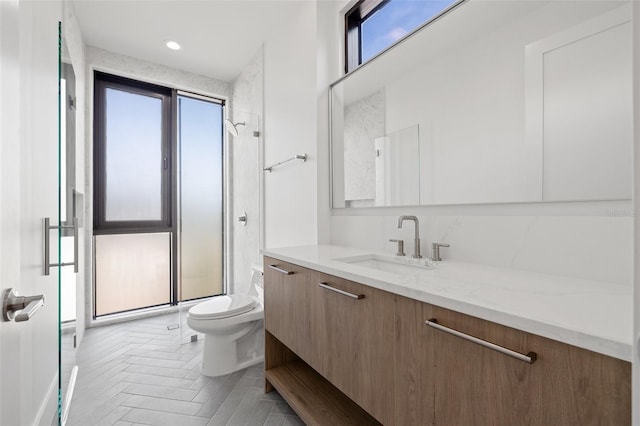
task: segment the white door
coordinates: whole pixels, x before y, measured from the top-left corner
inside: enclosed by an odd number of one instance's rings
[[[14,288],[22,295],[44,294],[46,304],[27,322],[0,322],[0,425],[51,424],[56,412],[58,380],[58,270],[53,268],[50,276],[43,276],[43,217],[50,217],[54,225],[58,220],[58,22],[61,16],[61,4],[56,1],[4,0],[0,2],[0,289]],[[57,233],[52,232],[52,240],[57,239]]]

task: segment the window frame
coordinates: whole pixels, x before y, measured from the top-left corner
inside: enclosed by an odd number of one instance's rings
[[[221,155],[221,204],[222,212],[221,216],[222,272],[222,294],[183,300],[178,287],[180,271],[178,265],[178,260],[181,255],[180,243],[183,235],[178,235],[178,224],[173,227],[174,236],[171,246],[175,257],[172,275],[172,279],[175,284],[172,290],[172,306],[179,303],[190,302],[226,294],[228,293],[227,270],[227,218],[227,172],[226,162],[227,158],[228,140],[225,136],[226,129],[224,122],[226,116],[227,100],[178,89],[172,89],[172,133],[171,148],[175,161],[173,165],[175,172],[172,181],[174,193],[179,194],[180,169],[178,152],[180,148],[179,121],[179,98],[183,97],[217,104],[221,106]],[[176,196],[176,202],[171,203],[172,213],[178,223],[182,220],[179,212],[181,200]]]
[[[396,45],[402,42],[414,34],[442,17],[462,4],[468,0],[456,0],[447,7],[431,17],[418,26],[403,37],[388,46],[377,53],[365,62],[362,62],[362,35],[361,26],[370,16],[388,4],[392,0],[359,0],[354,6],[345,13],[344,18],[344,56],[345,75],[349,74],[357,69],[362,65],[369,62]]]
[[[94,203],[93,226],[94,234],[117,234],[148,232],[169,232],[173,230],[173,211],[172,207],[173,187],[172,181],[173,171],[173,152],[171,144],[173,131],[172,106],[172,90],[169,88],[98,71],[94,71],[94,140],[93,144],[94,190],[93,199]],[[118,221],[106,221],[106,89],[113,89],[156,98],[161,100],[162,134],[161,147],[164,167],[160,165],[162,173],[161,178],[161,220],[150,220],[138,221],[134,220]]]
[[[347,74],[355,69],[362,64],[362,46],[361,25],[366,19],[390,1],[391,0],[360,0],[344,15],[345,31],[345,73]]]

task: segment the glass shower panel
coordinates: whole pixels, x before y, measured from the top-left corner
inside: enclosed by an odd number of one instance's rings
[[[154,221],[161,220],[163,203],[162,194],[162,170],[168,166],[163,158],[162,125],[162,99],[107,87],[106,92],[106,191],[105,220],[110,221]]]
[[[178,128],[180,213],[179,252],[179,301],[184,301],[222,294],[224,290],[223,221],[223,137],[222,130],[223,105],[217,102],[181,95],[178,98]]]
[[[76,216],[76,209],[74,208],[76,180],[75,147],[76,119],[75,113],[76,85],[75,74],[65,39],[62,35],[62,27],[60,22],[59,27],[59,55],[58,70],[59,74],[58,101],[58,148],[59,152],[58,175],[58,226],[73,226]],[[78,370],[76,363],[76,274],[74,266],[56,267],[58,274],[58,325],[59,329],[58,340],[59,359],[58,402],[58,424],[65,426],[68,415]],[[58,228],[55,248],[50,248],[50,253],[57,253],[56,258],[58,263],[72,264],[77,261],[75,252],[77,240],[70,228]]]

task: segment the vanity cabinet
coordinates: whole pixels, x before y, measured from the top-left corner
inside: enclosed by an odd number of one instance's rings
[[[477,425],[603,425],[630,425],[630,364],[616,359],[521,331],[438,307],[424,305],[423,320],[437,319],[437,324],[464,335],[460,336],[429,327],[426,338],[433,343],[429,354],[433,361],[434,425],[472,424]],[[531,363],[485,347],[466,339],[468,335],[503,347],[518,354],[535,356]]]
[[[631,421],[631,365],[627,362],[477,318],[285,262],[265,257],[265,370],[267,392],[274,386],[307,424],[374,425],[538,425],[542,426],[629,425]],[[486,347],[486,342],[505,348],[502,352]]]
[[[382,424],[364,409],[387,416],[389,403],[379,396],[387,391],[378,377],[393,377],[392,371],[379,375],[379,371],[392,366],[393,357],[379,357],[383,352],[369,346],[372,342],[384,340],[383,335],[378,336],[376,327],[382,322],[373,305],[378,300],[371,288],[326,275],[289,263],[266,257],[264,261],[265,317],[265,389],[268,393],[274,386],[307,424],[364,425]],[[376,393],[370,386],[380,386]]]

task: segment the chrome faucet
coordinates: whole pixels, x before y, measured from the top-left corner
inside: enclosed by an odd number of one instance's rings
[[[442,261],[442,259],[440,256],[440,248],[443,247],[450,247],[450,245],[449,244],[439,243],[432,243],[432,255],[431,260],[436,261]]]
[[[410,220],[414,222],[415,226],[414,249],[414,254],[411,256],[414,258],[422,258],[420,251],[419,225],[418,217],[414,216],[409,216],[403,215],[398,218],[398,228],[402,228],[402,223],[406,220]]]

